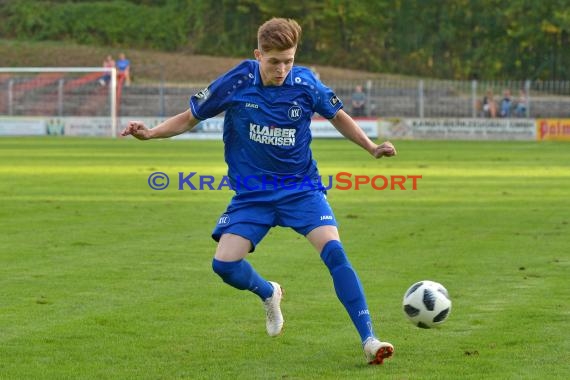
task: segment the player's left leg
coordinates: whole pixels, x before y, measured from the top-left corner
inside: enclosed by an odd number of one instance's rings
[[[362,343],[368,338],[374,336],[371,319],[364,292],[360,280],[348,259],[340,240],[337,228],[329,225],[317,227],[308,234],[307,238],[320,253],[321,258],[327,267],[332,277],[337,296],[344,306],[360,335]]]
[[[332,277],[337,296],[344,306],[360,335],[362,342],[374,335],[372,324],[364,292],[359,279],[348,259],[341,243],[333,211],[328,203],[325,193],[320,191],[308,191],[301,194],[294,194],[285,202],[278,203],[278,221],[281,225],[291,227],[297,232],[306,237],[320,254]]]
[[[316,228],[307,234],[307,238],[320,254],[332,277],[337,296],[347,311],[361,338],[366,357],[370,364],[381,364],[384,359],[390,357],[394,351],[391,344],[379,341],[375,336],[367,303],[362,285],[358,276],[347,257],[340,240],[336,226],[325,225]]]
[[[277,204],[278,210],[277,223],[282,226],[290,227],[307,238],[320,254],[332,277],[337,296],[347,311],[361,338],[366,357],[371,364],[379,364],[393,353],[393,348],[391,344],[379,341],[374,334],[372,323],[365,296],[362,286],[356,272],[349,261],[340,240],[335,217],[323,191],[310,191],[302,194],[295,194],[284,201]]]

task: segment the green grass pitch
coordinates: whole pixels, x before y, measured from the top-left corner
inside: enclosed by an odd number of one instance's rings
[[[265,335],[263,307],[256,296],[227,287],[210,269],[215,245],[209,233],[231,197],[231,191],[178,191],[175,184],[178,172],[222,176],[225,172],[222,142],[173,140],[138,142],[133,139],[25,138],[1,138],[0,147],[0,379],[506,379],[570,379],[570,306],[570,145],[564,143],[396,141],[399,154],[396,158],[375,160],[349,142],[341,140],[315,140],[312,147],[323,177],[343,171],[361,175],[423,175],[416,190],[330,190],[329,198],[338,220],[344,245],[363,282],[378,335],[395,345],[395,356],[379,368],[366,365],[357,334],[337,299],[327,270],[308,243],[289,229],[274,228],[249,259],[261,274],[282,284],[287,294],[283,306],[286,322],[283,336],[272,338]],[[418,330],[404,318],[401,303],[406,287],[423,278],[439,281],[448,288],[454,304],[450,319],[438,329]],[[165,191],[152,191],[146,181],[153,171],[169,173],[172,183]]]

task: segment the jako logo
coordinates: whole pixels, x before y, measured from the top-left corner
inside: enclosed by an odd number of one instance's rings
[[[365,315],[369,315],[370,314],[368,309],[363,309],[365,310],[360,310],[358,313],[358,317]]]
[[[333,220],[333,217],[330,215],[324,215],[320,217],[320,219],[321,221],[326,220]]]
[[[292,106],[288,111],[288,115],[291,120],[298,120],[301,116],[301,108],[298,106]]]

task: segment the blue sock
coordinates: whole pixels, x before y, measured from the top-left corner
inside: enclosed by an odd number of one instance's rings
[[[263,300],[272,296],[273,294],[273,286],[267,281],[261,277],[245,259],[239,260],[240,261],[228,262],[220,261],[214,258],[212,264],[213,269],[222,279],[226,283],[240,290],[248,290],[258,295]]]
[[[351,265],[340,242],[336,240],[330,240],[324,247],[321,253],[321,258],[329,270],[331,274],[337,296],[347,311],[363,342],[369,337],[374,336],[371,319],[362,286],[358,277]]]

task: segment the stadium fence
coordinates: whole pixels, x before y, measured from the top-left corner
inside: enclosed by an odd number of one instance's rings
[[[525,91],[527,103],[525,113],[520,117],[533,118],[561,118],[570,117],[570,81],[474,81],[415,79],[371,79],[369,80],[336,80],[326,81],[327,85],[333,89],[345,104],[346,110],[350,112],[350,97],[357,85],[362,85],[367,96],[366,117],[406,117],[427,118],[432,117],[443,118],[447,117],[460,118],[483,118],[482,101],[486,91],[492,89],[494,96],[494,100],[498,108],[505,89],[510,89],[511,99],[516,103],[521,89]],[[164,117],[176,114],[187,108],[189,97],[207,86],[209,82],[181,84],[156,83],[134,84],[123,93],[120,116],[130,116],[137,115],[153,117]]]
[[[36,67],[16,68],[0,68],[0,117],[85,117],[98,118],[111,127],[113,134],[117,132],[117,118],[121,101],[122,78],[118,78],[116,68],[88,67],[66,67],[40,68]]]
[[[406,138],[558,139],[570,140],[570,81],[484,81],[476,80],[468,81],[404,78],[388,78],[361,80],[324,80],[344,102],[346,110],[351,112],[350,97],[356,86],[363,86],[367,97],[366,118],[359,121],[371,137],[378,134]],[[162,71],[156,81],[135,81],[128,87],[123,86],[123,77],[117,76],[115,68],[0,68],[0,135],[20,135],[117,136],[118,126],[132,119],[144,120],[150,126],[156,125],[169,116],[177,114],[188,108],[189,97],[206,87],[214,78],[205,78],[203,83],[169,83]],[[511,98],[516,105],[520,90],[525,96],[525,107],[523,111],[504,118],[491,119],[483,112],[482,101],[484,94],[490,91],[499,110],[503,92],[511,91]],[[217,137],[221,130],[221,122],[218,118],[196,128],[194,137]],[[330,137],[335,133],[316,123],[314,132],[321,137]],[[108,83],[101,82],[104,75],[108,76]],[[137,68],[139,73],[146,68],[142,65]]]

